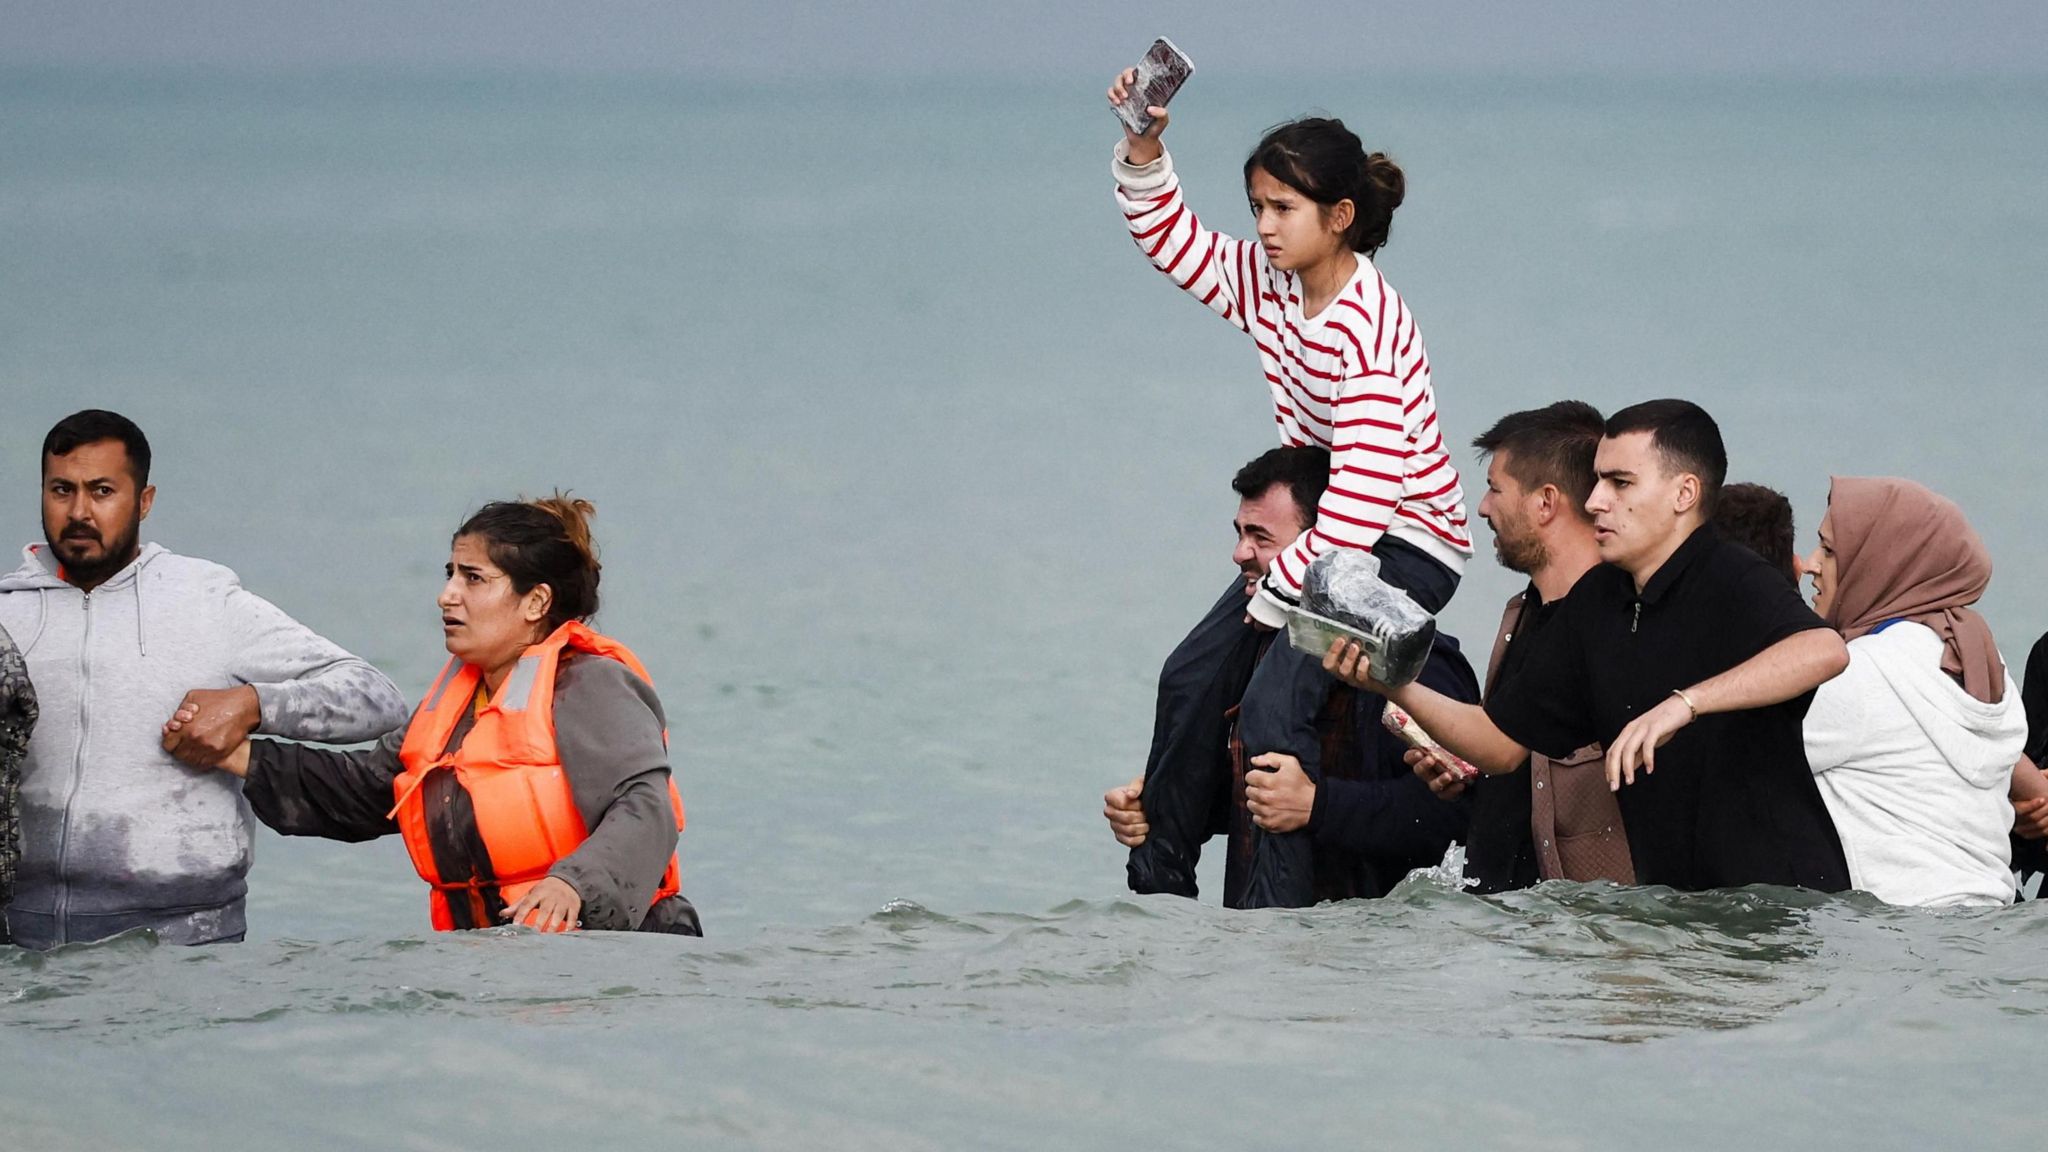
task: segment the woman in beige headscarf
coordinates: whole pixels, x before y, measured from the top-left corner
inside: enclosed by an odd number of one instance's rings
[[[1803,729],[1809,762],[1842,840],[1853,885],[1891,903],[1934,906],[2009,903],[2014,898],[2008,835],[2013,826],[2012,788],[2026,733],[2024,711],[1985,620],[1973,609],[1992,575],[1989,554],[1956,505],[1915,482],[1900,479],[1836,477],[1819,531],[1820,545],[1804,564],[1814,580],[1814,609],[1849,642],[1850,668],[1817,690]]]

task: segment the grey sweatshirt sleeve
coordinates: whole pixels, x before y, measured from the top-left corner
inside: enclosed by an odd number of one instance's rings
[[[585,655],[566,656],[559,670],[554,704],[557,747],[577,806],[590,833],[584,843],[557,863],[549,874],[574,886],[583,901],[581,917],[586,929],[637,930],[677,844],[677,828],[668,795],[669,767],[661,705],[651,686],[617,661]]]
[[[393,781],[402,769],[399,755],[406,729],[391,730],[371,748],[343,751],[263,740],[252,741],[250,764],[242,792],[262,823],[283,835],[314,836],[350,842],[370,840],[399,831],[389,813],[394,803]]]
[[[236,585],[227,592],[224,617],[233,643],[230,672],[256,690],[261,709],[260,733],[325,743],[353,743],[377,738],[406,722],[407,703],[391,680],[372,666],[309,629],[262,598]]]

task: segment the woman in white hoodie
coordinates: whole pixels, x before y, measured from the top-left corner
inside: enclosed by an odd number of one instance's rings
[[[1981,597],[1992,572],[1988,553],[1955,504],[1916,483],[1902,479],[1836,477],[1816,550],[1805,563],[1814,581],[1814,609],[1849,642],[1849,669],[1817,690],[1803,726],[1808,759],[1842,841],[1853,885],[1893,904],[1943,906],[2009,904],[2014,895],[2008,838],[2015,817],[2009,799],[2027,732],[2023,707],[1984,619],[1970,607]]]

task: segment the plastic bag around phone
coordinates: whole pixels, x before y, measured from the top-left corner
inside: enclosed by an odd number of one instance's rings
[[[1323,554],[1311,563],[1304,578],[1301,605],[1289,609],[1288,640],[1297,651],[1320,657],[1341,638],[1358,641],[1369,662],[1372,679],[1393,688],[1415,681],[1429,658],[1436,631],[1436,620],[1405,592],[1381,579],[1378,559],[1368,552],[1342,549]]]

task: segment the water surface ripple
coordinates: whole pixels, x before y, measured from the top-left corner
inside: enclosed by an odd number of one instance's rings
[[[376,1014],[534,1021],[685,1016],[702,1000],[799,1010],[828,1008],[1014,1029],[1086,1029],[1288,1021],[1353,1033],[1639,1042],[1689,1032],[1744,1028],[1861,1000],[1928,1003],[1988,1001],[2012,1017],[2048,1014],[2048,904],[1980,912],[1929,913],[1889,908],[1869,899],[1758,888],[1696,895],[1565,883],[1486,899],[1450,889],[1434,877],[1411,878],[1387,900],[1241,915],[1173,899],[1073,900],[1041,914],[943,912],[900,900],[857,922],[812,929],[768,928],[742,944],[595,934],[546,939],[521,930],[323,942],[282,939],[203,951],[160,947],[144,932],[42,954],[0,948],[0,1028],[129,1040],[303,1018]]]

